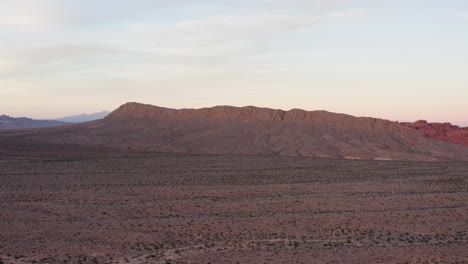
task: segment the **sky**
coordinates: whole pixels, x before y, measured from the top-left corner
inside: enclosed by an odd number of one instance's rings
[[[194,108],[224,105],[244,106],[251,105],[283,109],[300,108],[307,110],[321,110],[402,121],[428,120],[432,122],[450,122],[468,127],[468,0],[184,0],[0,0],[0,114],[38,118],[53,118],[114,109],[127,102],[138,102],[173,108]]]

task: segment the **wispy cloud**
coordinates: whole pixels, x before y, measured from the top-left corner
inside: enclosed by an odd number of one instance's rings
[[[212,17],[204,19],[190,20],[183,21],[173,24],[132,24],[127,27],[128,33],[134,38],[124,38],[132,41],[139,40],[148,44],[148,48],[155,49],[166,45],[168,48],[194,46],[201,48],[208,46],[219,45],[236,41],[254,42],[260,41],[266,38],[278,36],[286,32],[297,29],[311,27],[321,22],[328,20],[347,18],[362,14],[365,11],[356,9],[339,12],[331,12],[320,16],[302,15],[275,15],[265,14],[242,16],[228,16]]]
[[[9,99],[0,96],[0,107],[14,108],[13,97],[19,100],[25,96],[43,98],[43,96],[62,98],[66,97],[85,98],[86,91],[96,95],[94,103],[119,96],[118,102],[130,100],[124,91],[130,87],[141,92],[135,94],[145,94],[154,87],[181,89],[192,89],[189,87],[223,87],[228,83],[232,85],[242,79],[251,79],[248,85],[254,86],[258,73],[248,67],[268,67],[275,59],[277,46],[295,47],[294,35],[300,30],[313,30],[317,25],[331,21],[352,19],[363,14],[363,9],[306,10],[294,5],[288,6],[293,9],[283,13],[282,4],[255,3],[256,8],[251,8],[253,1],[225,2],[231,5],[239,5],[228,9],[218,1],[210,1],[209,14],[197,15],[197,11],[179,9],[195,3],[190,0],[166,0],[162,1],[134,0],[139,5],[128,7],[128,1],[115,0],[115,8],[92,1],[16,0],[0,0],[0,6],[9,8],[0,10],[0,88]],[[103,93],[112,94],[111,97],[102,98]],[[267,62],[262,62],[262,57],[268,57]],[[166,18],[167,13],[176,15]],[[29,101],[33,106],[40,103]],[[83,101],[75,104],[82,105]]]
[[[374,106],[388,101],[388,107],[381,112],[394,112],[393,102],[408,97],[408,107],[401,110],[409,113],[414,107],[406,91],[411,90],[415,96],[431,90],[431,94],[446,95],[446,101],[434,96],[431,102],[424,101],[418,109],[432,108],[441,101],[451,102],[450,110],[457,108],[461,117],[466,111],[466,85],[467,51],[465,47],[468,39],[457,21],[468,18],[460,0],[447,1],[329,0],[98,0],[0,0],[0,106],[4,109],[19,109],[28,104],[34,114],[41,106],[59,104],[62,109],[70,107],[72,101],[81,108],[83,104],[115,106],[126,100],[155,100],[190,105],[198,99],[201,106],[214,103],[229,103],[237,97],[238,103],[247,103],[245,98],[257,94],[249,103],[271,105],[275,99],[278,107],[289,99],[289,106],[297,107],[302,100],[303,106],[330,109],[329,105],[352,105],[362,101],[362,93],[371,98],[387,95],[384,101],[372,100]],[[432,17],[438,9],[447,19],[442,23]],[[444,87],[444,91],[439,93],[436,87]],[[270,98],[266,93],[276,94]]]
[[[26,0],[22,1],[14,0],[0,0],[0,29],[16,31],[24,31],[28,32],[35,31],[40,31],[62,23],[66,16],[64,7],[58,1],[48,0]]]
[[[288,34],[298,29],[311,28],[317,24],[331,20],[352,18],[363,14],[365,10],[355,9],[326,13],[318,16],[308,15],[289,15],[267,14],[229,16],[218,16],[199,19],[185,20],[167,24],[134,23],[121,27],[118,31],[104,32],[99,35],[88,35],[83,39],[78,38],[58,40],[54,38],[54,42],[20,46],[14,49],[10,48],[8,59],[0,69],[0,73],[5,77],[22,78],[34,76],[46,76],[50,73],[81,71],[85,69],[103,71],[121,72],[125,75],[136,72],[128,68],[138,68],[143,73],[147,71],[159,71],[169,65],[178,66],[184,69],[188,67],[195,67],[200,70],[204,67],[211,67],[220,63],[226,64],[243,58],[255,56],[268,51],[270,44],[280,41]]]
[[[6,55],[0,55],[0,77],[19,73],[23,71],[24,69],[24,64],[19,60],[10,56]]]

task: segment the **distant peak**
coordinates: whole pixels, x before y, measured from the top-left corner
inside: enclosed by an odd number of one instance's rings
[[[86,114],[88,113],[85,113],[77,115],[64,117],[57,119],[56,120],[73,123],[79,123],[97,120],[100,119],[102,119],[107,116],[110,112],[106,111],[101,111],[101,112]]]

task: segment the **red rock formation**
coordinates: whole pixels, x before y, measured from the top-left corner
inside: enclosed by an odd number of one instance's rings
[[[127,102],[104,119],[86,123],[57,128],[20,131],[2,135],[11,138],[23,138],[59,143],[127,148],[153,151],[198,154],[274,155],[355,159],[406,160],[468,160],[468,148],[424,137],[414,129],[403,126],[396,122],[373,118],[359,117],[322,111],[307,111],[296,109],[287,111],[249,106],[245,107],[220,106],[198,109],[172,109]]]
[[[400,123],[403,125],[417,130],[421,133],[428,137],[452,143],[461,145],[468,146],[468,127],[462,128],[458,126],[454,125],[450,123],[429,123],[424,120],[420,120],[413,123]]]

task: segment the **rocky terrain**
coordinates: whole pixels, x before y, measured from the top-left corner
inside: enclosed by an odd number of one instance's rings
[[[349,115],[332,113],[324,111],[307,111],[296,109],[287,111],[254,107],[240,107],[220,106],[211,108],[178,110],[134,103],[127,103],[113,112],[104,119],[90,122],[62,127],[0,133],[0,138],[19,139],[23,138],[48,142],[143,150],[169,153],[258,155],[316,157],[348,159],[411,160],[431,161],[444,160],[468,160],[468,147],[455,145],[426,137],[416,130],[391,121],[373,118],[355,117]]]
[[[9,129],[20,129],[31,128],[46,127],[59,126],[69,124],[69,123],[59,121],[51,120],[36,120],[24,117],[16,118],[5,115],[0,115],[0,130]]]
[[[0,263],[253,263],[468,263],[468,164],[463,162],[374,161],[264,156],[166,154],[125,150],[17,141],[0,139]]]
[[[464,127],[464,128],[447,123],[429,123],[424,120],[420,120],[413,123],[400,123],[403,125],[417,130],[424,135],[428,137],[461,145],[468,146],[468,127]]]

